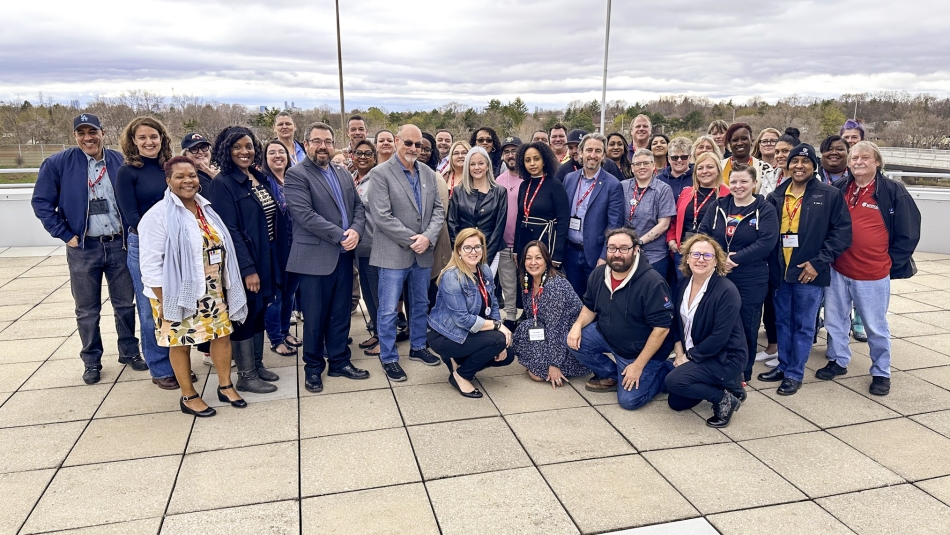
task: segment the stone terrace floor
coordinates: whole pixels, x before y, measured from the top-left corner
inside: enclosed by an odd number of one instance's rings
[[[325,378],[325,393],[313,396],[303,389],[297,362],[267,351],[267,363],[282,376],[277,394],[247,397],[249,409],[221,408],[213,419],[196,419],[179,413],[176,394],[153,387],[147,375],[116,363],[115,330],[107,300],[102,323],[106,352],[101,384],[84,386],[63,248],[0,249],[0,534],[64,533],[103,534],[347,534],[570,533],[687,534],[947,534],[950,526],[950,256],[917,254],[918,276],[894,283],[889,317],[893,336],[893,388],[887,398],[869,396],[867,344],[852,343],[856,355],[847,375],[828,383],[811,378],[797,395],[779,398],[771,387],[753,380],[748,398],[729,427],[721,431],[704,426],[708,405],[681,414],[670,411],[662,398],[633,413],[619,408],[613,395],[587,393],[580,378],[558,391],[529,380],[520,365],[479,374],[484,399],[464,400],[446,382],[445,369],[403,360],[410,381],[390,385],[378,362],[354,347],[357,364],[373,373],[368,381]],[[215,381],[197,355],[193,362],[207,401],[216,406]],[[807,366],[812,371],[824,365],[825,342],[819,341]],[[352,318],[355,342],[367,337],[359,312]]]

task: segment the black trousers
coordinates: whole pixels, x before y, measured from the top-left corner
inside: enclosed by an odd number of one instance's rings
[[[777,344],[776,321],[776,316],[774,302],[773,300],[776,289],[774,286],[769,285],[768,288],[766,298],[764,302],[763,321],[767,337],[768,344]],[[754,354],[750,355],[750,359],[754,360]]]
[[[464,343],[460,344],[449,339],[436,331],[429,329],[427,335],[428,345],[445,360],[454,359],[459,365],[457,371],[460,376],[470,381],[474,379],[476,373],[488,367],[497,367],[506,366],[512,363],[514,359],[514,353],[509,351],[504,361],[494,361],[495,357],[506,347],[505,335],[498,331],[481,331],[477,333],[469,333]]]
[[[748,351],[748,357],[744,367],[743,373],[744,381],[750,381],[757,351],[757,344],[759,328],[761,322],[764,302],[768,293],[768,284],[764,282],[760,284],[737,286],[741,298],[740,317],[746,338]]]
[[[264,319],[269,299],[255,299],[250,291],[245,288],[248,298],[248,315],[245,321],[239,325],[235,325],[230,340],[236,342],[250,339],[259,333],[263,333],[265,329]]]
[[[689,409],[695,406],[703,400],[707,400],[715,404],[721,401],[725,390],[735,388],[736,379],[741,372],[744,363],[737,359],[729,359],[725,365],[717,360],[711,359],[701,362],[688,361],[670,371],[665,380],[665,385],[669,393],[668,404],[673,410],[680,411]]]
[[[299,275],[304,321],[303,357],[306,375],[320,375],[326,368],[329,360],[329,368],[335,371],[350,364],[351,353],[347,342],[350,330],[350,317],[353,283],[352,269],[354,257],[352,252],[341,253],[336,267],[330,275]],[[327,359],[323,358],[325,346]]]

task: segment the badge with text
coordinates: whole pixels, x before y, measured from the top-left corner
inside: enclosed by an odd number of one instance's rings
[[[570,220],[569,225],[569,229],[571,230],[580,231],[581,229],[581,224],[582,220],[580,218],[576,217],[571,217]]]
[[[222,261],[222,257],[223,257],[221,248],[214,248],[208,250],[209,258],[209,264],[214,265],[220,264]]]
[[[783,234],[782,237],[783,248],[795,248],[799,247],[799,238],[797,234]]]
[[[110,213],[109,204],[107,200],[102,198],[89,201],[89,215],[105,215]]]
[[[529,334],[529,341],[545,341],[545,331],[543,327],[537,327],[535,328],[529,328],[528,332]]]

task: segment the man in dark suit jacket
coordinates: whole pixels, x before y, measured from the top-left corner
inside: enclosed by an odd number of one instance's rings
[[[608,229],[622,227],[624,218],[624,201],[621,184],[617,178],[600,166],[606,155],[606,138],[599,133],[585,135],[580,144],[579,153],[583,164],[583,168],[567,175],[564,182],[565,188],[570,200],[570,221],[563,265],[566,277],[580,296],[585,294],[588,278],[595,267],[606,262],[606,248],[605,233]]]
[[[350,326],[350,304],[353,284],[352,271],[355,248],[364,230],[365,212],[353,181],[346,170],[330,161],[333,144],[333,131],[327,124],[317,122],[308,127],[305,136],[305,147],[307,158],[287,172],[284,190],[288,208],[293,218],[293,240],[286,270],[300,275],[300,286],[305,324],[304,336],[305,388],[313,393],[323,391],[322,372],[327,366],[323,356],[325,346],[329,363],[328,376],[340,376],[352,379],[367,379],[370,373],[352,366],[348,341]]]
[[[426,342],[429,277],[433,263],[433,250],[443,226],[445,213],[440,197],[435,173],[426,165],[416,162],[422,146],[422,133],[416,126],[408,124],[400,127],[395,138],[396,154],[386,162],[373,169],[369,174],[372,185],[368,195],[369,207],[375,224],[374,243],[370,258],[370,265],[379,267],[379,306],[377,327],[380,344],[380,358],[388,377],[394,381],[406,381],[406,376],[398,362],[399,356],[395,346],[397,305],[405,280],[409,279],[409,292],[406,303],[409,309],[410,329],[410,359],[420,361],[428,365],[438,365],[441,361],[427,350]]]

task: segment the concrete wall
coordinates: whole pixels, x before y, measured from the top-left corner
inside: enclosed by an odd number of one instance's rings
[[[950,170],[950,151],[946,150],[930,149],[922,149],[891,147],[881,147],[880,149],[886,165],[888,168],[895,167],[910,168],[916,170],[936,170],[943,171]]]
[[[922,217],[921,239],[916,251],[935,253],[950,254],[950,240],[946,233],[950,227],[950,192],[940,188],[907,188],[914,198]]]
[[[64,242],[50,236],[33,213],[31,202],[33,187],[24,188],[10,187],[0,187],[0,247],[27,246],[62,246]]]

